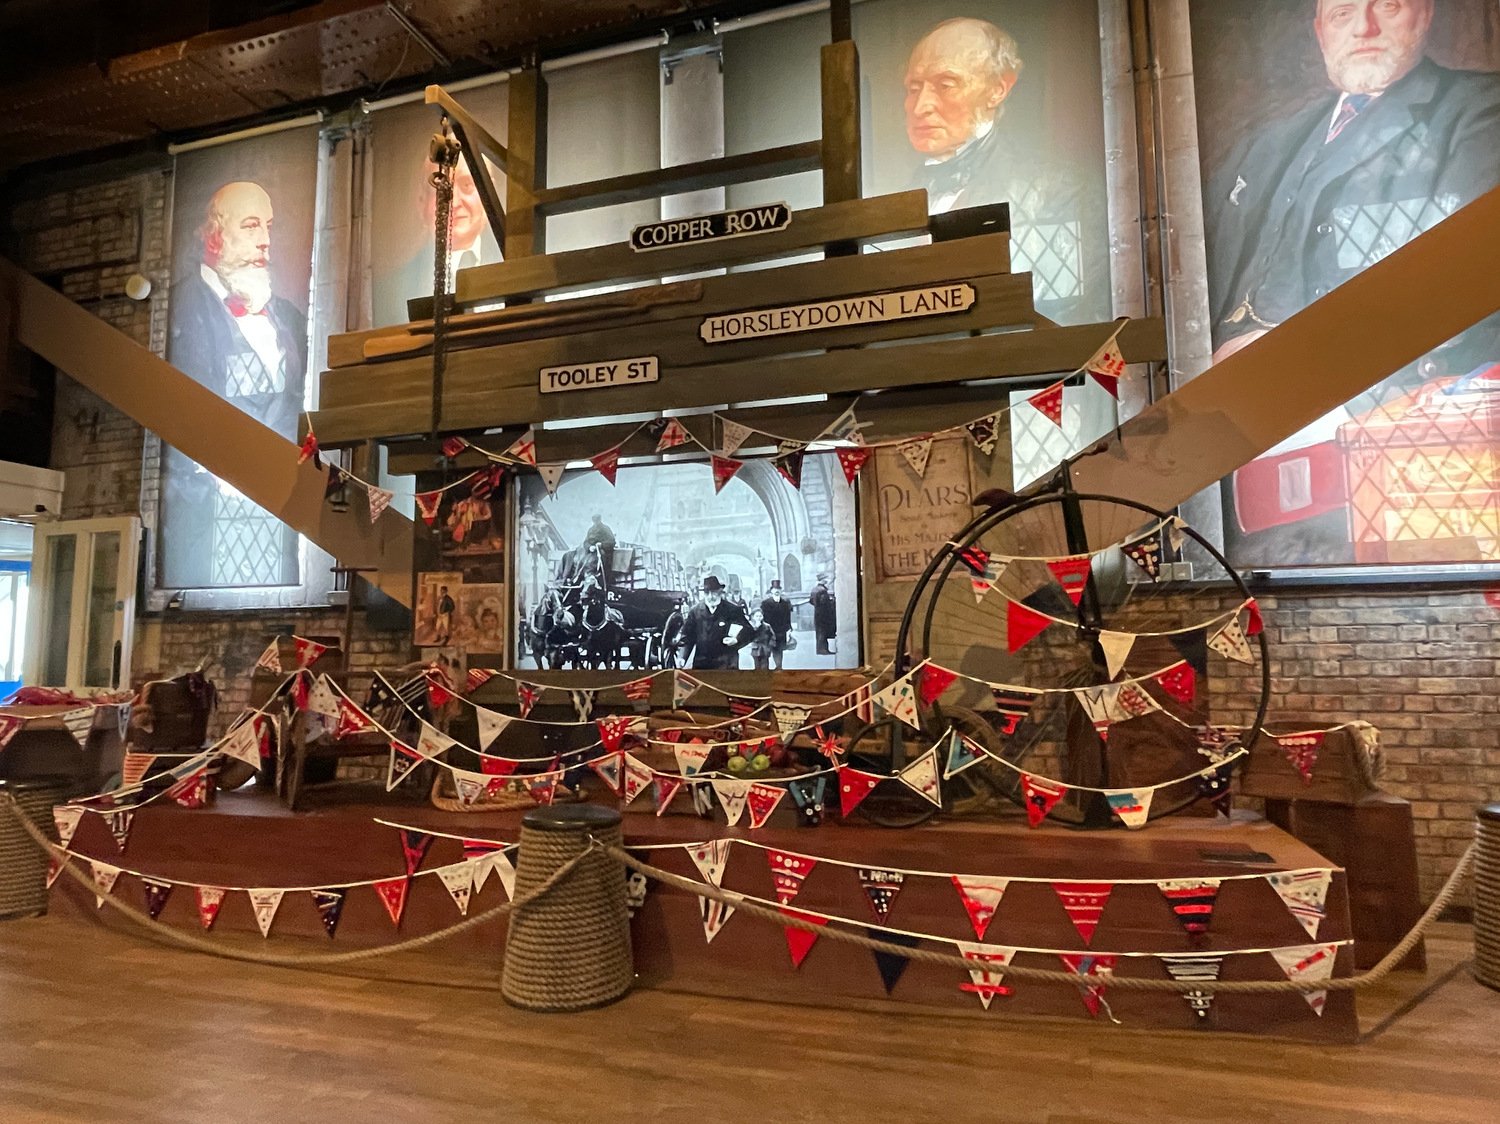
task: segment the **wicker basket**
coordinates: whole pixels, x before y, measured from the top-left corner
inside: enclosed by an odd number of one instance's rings
[[[0,811],[0,921],[46,914],[48,856],[41,850],[7,808]],[[66,797],[72,785],[68,778],[43,777],[33,779],[0,781],[0,791],[11,795],[20,811],[49,838],[56,839],[52,808]]]
[[[1474,909],[1473,922],[1475,949],[1473,971],[1476,978],[1488,987],[1500,990],[1500,803],[1478,809],[1476,834],[1477,840],[1473,878]]]

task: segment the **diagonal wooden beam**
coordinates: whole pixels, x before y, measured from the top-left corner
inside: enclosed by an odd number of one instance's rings
[[[389,508],[374,525],[358,502],[339,512],[324,502],[325,473],[310,463],[297,465],[298,446],[234,406],[97,317],[6,260],[0,258],[0,297],[12,310],[15,339],[321,547],[345,566],[371,569],[368,579],[399,603],[410,605],[414,541],[413,522]]]

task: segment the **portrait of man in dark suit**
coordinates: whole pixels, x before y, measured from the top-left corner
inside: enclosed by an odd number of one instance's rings
[[[1327,91],[1293,114],[1254,125],[1206,182],[1205,213],[1213,357],[1216,362],[1234,353],[1500,182],[1500,74],[1446,68],[1426,56],[1436,0],[1309,0],[1308,17],[1326,75]],[[1354,561],[1337,430],[1352,414],[1342,409],[1308,427],[1235,476],[1231,502],[1231,559],[1239,564],[1265,566]],[[1452,348],[1444,361],[1452,370],[1436,370],[1430,362],[1401,376],[1411,385],[1438,374],[1462,374],[1484,357]]]

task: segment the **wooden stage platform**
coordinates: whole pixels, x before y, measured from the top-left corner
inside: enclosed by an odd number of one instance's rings
[[[805,877],[794,907],[876,926],[858,867],[1041,880],[1009,882],[983,940],[989,945],[1080,952],[1208,953],[1340,942],[1351,936],[1344,872],[1335,869],[1318,935],[1313,939],[1262,876],[1276,871],[1332,867],[1322,856],[1262,819],[1168,818],[1139,831],[1081,832],[1050,826],[1029,830],[1023,822],[958,820],[902,831],[828,818],[816,828],[770,825],[755,832],[690,815],[653,816],[648,795],[624,813],[626,845],[647,847],[726,838],[746,841],[730,847],[722,886],[773,903],[777,895],[765,847],[823,859]],[[189,811],[162,801],[138,811],[123,855],[100,816],[86,815],[71,843],[74,852],[152,877],[231,887],[334,887],[403,875],[405,868],[399,833],[376,818],[459,837],[515,842],[521,812],[446,813],[371,784],[311,790],[306,811],[289,814],[273,796],[251,789],[225,794],[210,808]],[[869,951],[823,938],[794,970],[782,929],[757,918],[735,916],[707,943],[697,897],[653,883],[632,925],[639,986],[792,1003],[861,1007],[914,1004],[993,1020],[1015,1015],[1088,1019],[1078,990],[1021,981],[984,1010],[960,972],[912,961],[888,994]],[[1178,994],[1106,991],[1112,1015],[1127,1027],[1192,1028],[1346,1042],[1356,1035],[1353,993],[1330,992],[1320,1017],[1298,993],[1221,996],[1202,1018]],[[415,878],[399,931],[370,887],[350,890],[334,941],[329,940],[310,892],[288,891],[276,915],[270,943],[311,952],[384,943],[451,925],[461,917],[440,877]],[[951,878],[907,874],[884,922],[891,929],[974,942],[975,932]],[[1208,934],[1190,939],[1155,883],[1160,879],[1222,878]],[[1048,881],[1099,882],[1133,880],[1114,886],[1087,946]],[[499,966],[504,922],[477,928],[427,949],[427,958]],[[228,893],[213,931],[227,940],[258,930],[247,894]],[[1285,978],[1271,954],[1227,956],[1220,979]],[[54,887],[52,912],[101,916],[91,894],[67,877]],[[200,933],[192,888],[176,886],[159,919]],[[686,848],[665,845],[642,856],[667,870],[702,880]],[[463,859],[460,839],[436,837],[419,869],[432,870]],[[1166,976],[1160,959],[1122,956],[1116,974]],[[469,909],[480,911],[506,900],[499,878],[492,875]],[[145,892],[139,878],[125,872],[113,892],[142,907]],[[1058,969],[1056,954],[1022,951],[1015,964]],[[1338,949],[1335,976],[1353,972],[1352,945]],[[112,928],[134,927],[106,908],[101,915]]]

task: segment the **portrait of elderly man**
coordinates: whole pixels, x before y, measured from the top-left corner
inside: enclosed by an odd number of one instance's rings
[[[1205,206],[1214,360],[1222,360],[1500,182],[1500,75],[1443,68],[1425,55],[1436,0],[1308,0],[1309,30],[1321,53],[1329,90],[1286,119],[1253,126],[1207,186]],[[1241,545],[1260,562],[1340,562],[1352,560],[1345,507],[1326,478],[1336,468],[1329,443],[1349,414],[1342,409],[1306,429],[1236,476],[1235,504],[1240,530],[1266,536]],[[1463,374],[1477,358],[1451,348],[1444,362]]]

